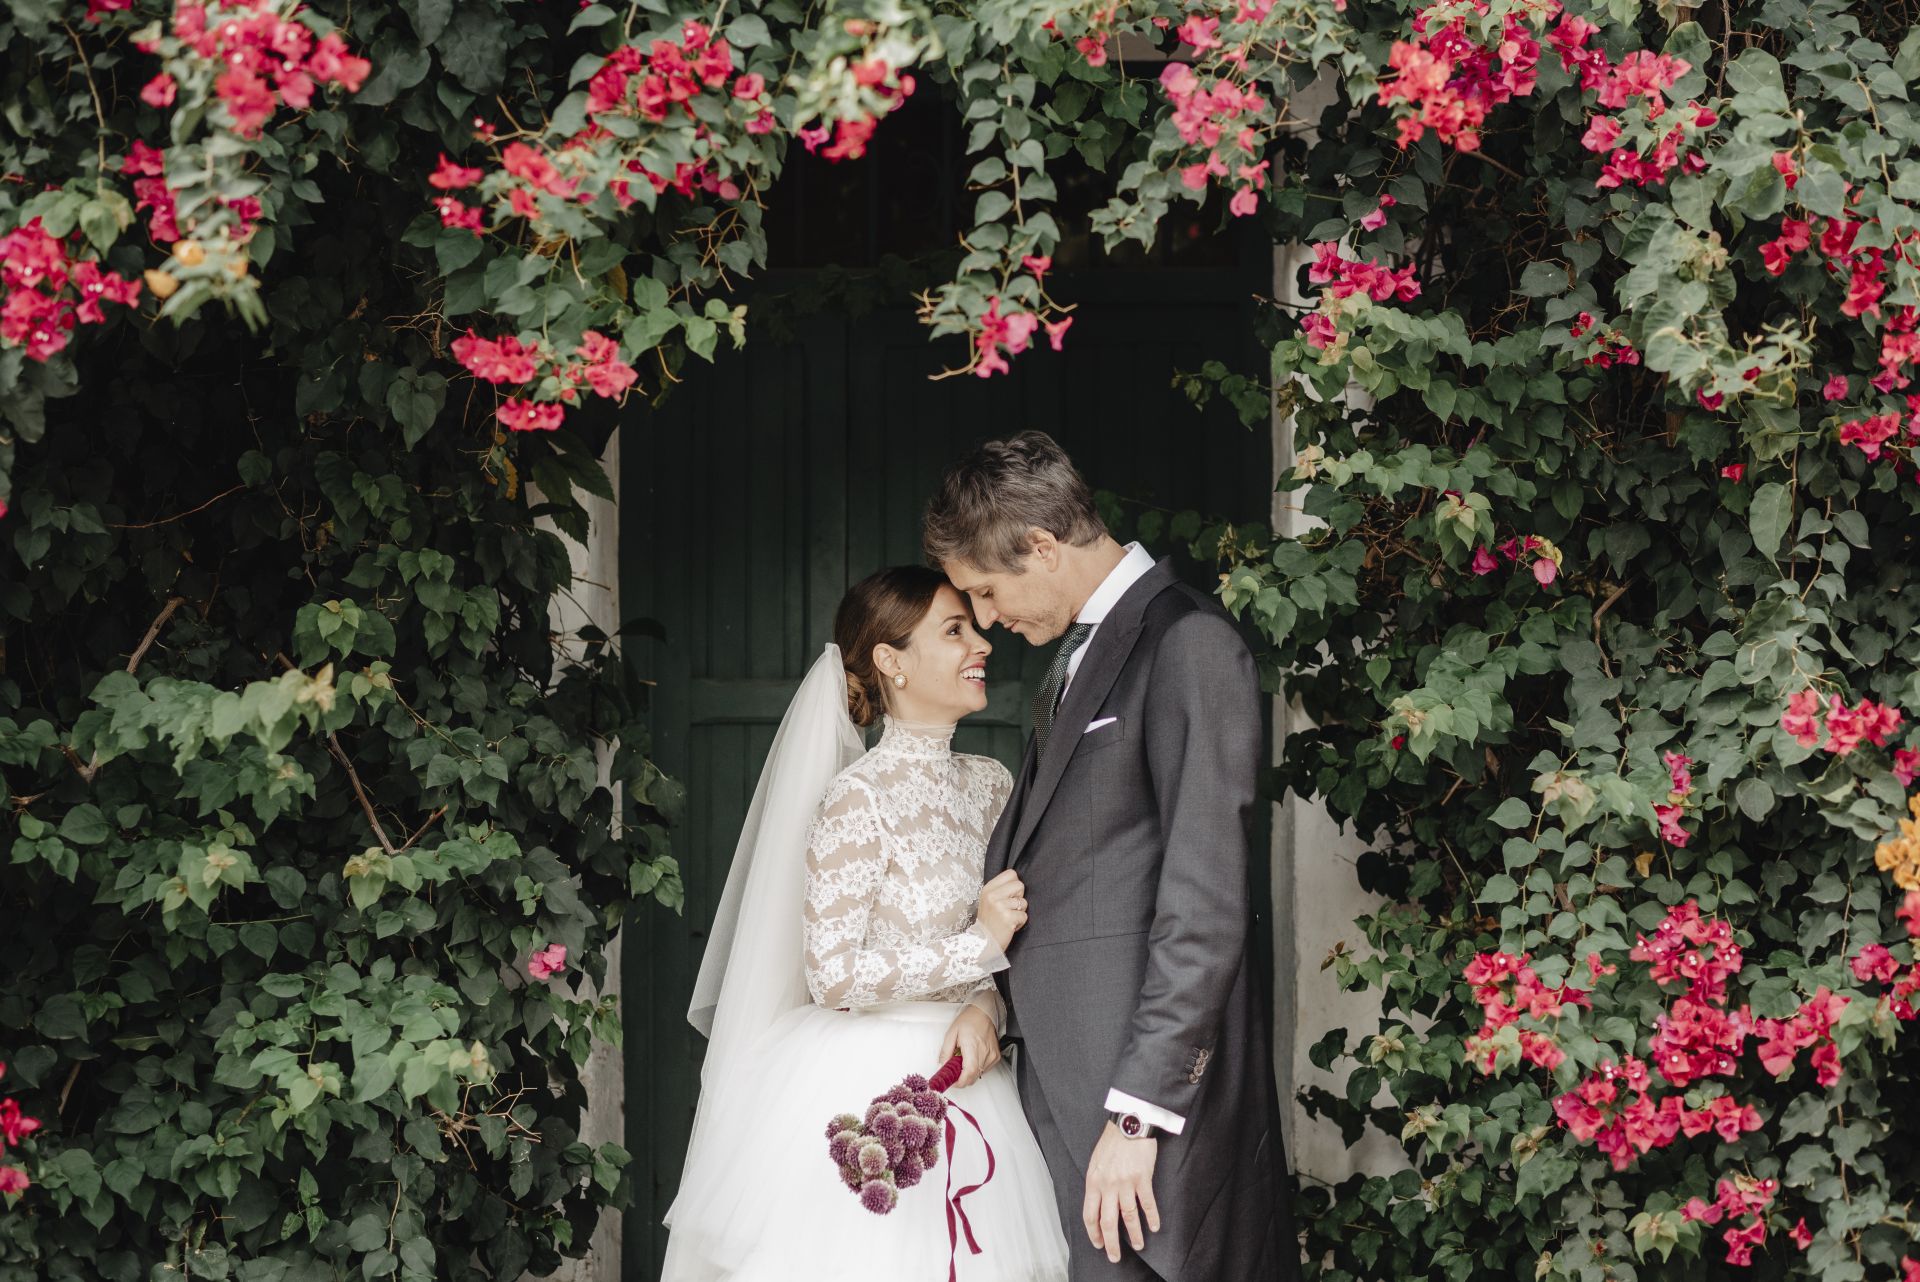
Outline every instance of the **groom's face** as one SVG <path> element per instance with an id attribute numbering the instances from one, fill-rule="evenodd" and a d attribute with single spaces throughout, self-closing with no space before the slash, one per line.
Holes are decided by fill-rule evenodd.
<path id="1" fill-rule="evenodd" d="M 1076 608 L 1059 582 L 1058 559 L 1050 561 L 1036 553 L 1026 557 L 1021 571 L 984 569 L 959 559 L 946 562 L 941 568 L 971 602 L 979 628 L 984 630 L 997 623 L 1033 645 L 1045 645 L 1065 634 Z"/>

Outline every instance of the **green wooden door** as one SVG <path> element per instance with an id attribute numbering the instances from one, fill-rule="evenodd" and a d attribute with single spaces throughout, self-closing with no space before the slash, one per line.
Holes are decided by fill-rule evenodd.
<path id="1" fill-rule="evenodd" d="M 685 1006 L 735 841 L 775 727 L 798 680 L 829 638 L 832 612 L 847 585 L 882 565 L 919 560 L 918 521 L 925 498 L 950 462 L 978 441 L 1033 426 L 1052 432 L 1098 488 L 1168 507 L 1263 518 L 1269 493 L 1270 453 L 1266 429 L 1248 432 L 1221 406 L 1200 414 L 1169 386 L 1172 373 L 1214 357 L 1252 361 L 1248 295 L 1263 282 L 1240 270 L 1093 273 L 1060 291 L 1082 303 L 1066 351 L 1020 357 L 1009 378 L 928 381 L 941 356 L 906 310 L 815 317 L 787 344 L 756 341 L 690 376 L 657 414 L 624 424 L 621 532 L 623 612 L 658 621 L 664 639 L 634 639 L 629 656 L 656 685 L 653 721 L 655 759 L 689 788 L 688 814 L 676 840 L 688 894 L 685 918 L 643 910 L 626 940 L 627 1124 L 639 1193 L 625 1229 L 627 1279 L 655 1279 L 666 1239 L 658 1220 L 672 1200 L 694 1107 L 703 1042 L 685 1023 Z M 964 724 L 956 744 L 1017 766 L 1026 733 L 1023 709 L 1047 655 L 995 628 L 988 711 Z"/>

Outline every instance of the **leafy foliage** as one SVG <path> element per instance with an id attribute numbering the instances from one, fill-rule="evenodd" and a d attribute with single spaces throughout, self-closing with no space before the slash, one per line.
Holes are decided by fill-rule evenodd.
<path id="1" fill-rule="evenodd" d="M 1294 540 L 1243 527 L 1204 540 L 1227 559 L 1223 599 L 1273 638 L 1272 670 L 1316 724 L 1288 741 L 1284 779 L 1372 836 L 1386 855 L 1373 884 L 1391 903 L 1363 923 L 1371 951 L 1335 959 L 1342 981 L 1385 1002 L 1377 1030 L 1329 1034 L 1314 1061 L 1349 1073 L 1345 1095 L 1307 1101 L 1351 1137 L 1377 1126 L 1406 1146 L 1408 1170 L 1307 1191 L 1309 1258 L 1323 1278 L 1614 1277 L 1747 1271 L 1774 1276 L 1895 1277 L 1912 1240 L 1911 1008 L 1882 982 L 1912 960 L 1899 894 L 1874 862 L 1906 810 L 1920 674 L 1913 592 L 1912 367 L 1920 118 L 1908 96 L 1920 40 L 1893 10 L 1773 1 L 1714 10 L 1437 5 L 1418 25 L 1393 5 L 1349 13 L 1376 69 L 1348 74 L 1274 204 L 1277 236 L 1318 245 L 1301 324 L 1273 324 L 1273 369 L 1300 431 L 1290 491 L 1315 528 Z M 1693 1081 L 1654 1054 L 1677 1036 L 1673 1000 L 1634 942 L 1689 903 L 1732 929 L 1707 955 L 1733 953 L 1727 1062 Z M 1561 1101 L 1583 1083 L 1629 1071 L 1636 1056 L 1675 1089 L 1677 1110 L 1732 1109 L 1725 1131 L 1624 1131 L 1611 1159 Z M 1531 956 L 1542 983 L 1591 990 L 1501 1030 L 1463 974 L 1494 953 Z M 1779 1031 L 1834 1045 L 1811 1060 L 1770 1049 Z M 1808 1011 L 1830 1012 L 1822 989 L 1845 1003 L 1829 1033 Z M 1422 53 L 1447 58 L 1446 72 L 1420 83 Z M 1824 726 L 1794 721 L 1794 707 L 1833 709 Z M 1475 136 L 1440 135 L 1481 113 Z"/>
<path id="2" fill-rule="evenodd" d="M 372 66 L 335 86 L 269 100 L 257 131 L 195 60 L 171 5 L 12 5 L 0 25 L 8 117 L 0 126 L 0 228 L 38 227 L 145 289 L 135 308 L 109 308 L 50 353 L 0 346 L 7 512 L 0 526 L 0 914 L 10 927 L 0 1026 L 7 1087 L 43 1126 L 19 1155 L 33 1183 L 0 1214 L 0 1276 L 11 1278 L 513 1278 L 583 1250 L 601 1211 L 624 1200 L 621 1149 L 581 1143 L 582 1068 L 594 1043 L 619 1038 L 619 1013 L 604 987 L 608 939 L 638 903 L 679 904 L 679 878 L 665 837 L 677 792 L 645 759 L 641 693 L 598 631 L 556 638 L 552 601 L 574 587 L 565 538 L 586 537 L 585 496 L 611 493 L 596 457 L 610 421 L 521 443 L 448 381 L 446 278 L 410 228 L 434 224 L 426 179 L 440 152 L 467 144 L 475 111 L 538 110 L 531 87 L 566 78 L 566 20 L 533 6 L 406 1 L 255 14 L 337 38 Z M 138 144 L 162 151 L 174 227 L 157 227 L 131 184 L 163 175 L 120 167 Z M 170 112 L 140 96 L 166 68 L 177 80 Z M 574 964 L 543 981 L 528 966 L 563 950 Z"/>

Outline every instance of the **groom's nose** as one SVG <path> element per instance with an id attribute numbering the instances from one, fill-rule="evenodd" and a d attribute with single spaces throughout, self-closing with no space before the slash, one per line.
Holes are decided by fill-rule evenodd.
<path id="1" fill-rule="evenodd" d="M 977 627 L 983 631 L 992 625 L 999 617 L 990 600 L 979 596 L 974 596 L 973 601 Z"/>

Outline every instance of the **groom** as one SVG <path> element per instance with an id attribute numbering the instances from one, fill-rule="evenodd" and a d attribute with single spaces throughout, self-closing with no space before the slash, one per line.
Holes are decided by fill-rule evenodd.
<path id="1" fill-rule="evenodd" d="M 1024 1108 L 1048 1161 L 1069 1243 L 1073 1282 L 1265 1282 L 1297 1276 L 1268 1039 L 1251 974 L 1248 821 L 1262 744 L 1257 675 L 1246 645 L 1213 599 L 1178 582 L 1165 562 L 1111 539 L 1073 463 L 1047 434 L 1029 432 L 984 446 L 951 471 L 925 515 L 925 552 L 972 601 L 982 629 L 997 621 L 1035 646 L 1060 641 L 1033 705 L 1033 733 L 1013 794 L 986 852 L 986 876 L 1017 868 L 1031 911 L 1001 973 Z M 962 1012 L 948 1038 L 980 1059 L 998 1058 L 993 1020 L 976 1005 Z"/>

